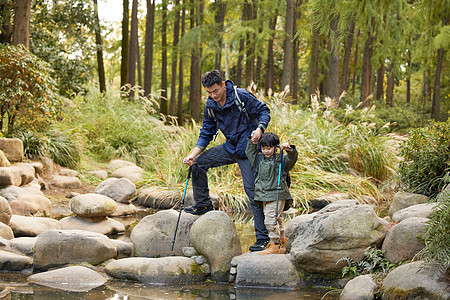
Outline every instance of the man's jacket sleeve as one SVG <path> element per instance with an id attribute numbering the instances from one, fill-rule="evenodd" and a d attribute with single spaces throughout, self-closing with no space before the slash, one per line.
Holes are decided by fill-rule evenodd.
<path id="1" fill-rule="evenodd" d="M 245 106 L 251 118 L 256 118 L 258 121 L 258 127 L 265 131 L 270 121 L 270 110 L 266 104 L 259 101 L 252 93 L 242 88 L 238 89 L 240 99 L 245 103 Z"/>
<path id="2" fill-rule="evenodd" d="M 201 127 L 199 138 L 196 144 L 197 147 L 203 150 L 205 149 L 214 137 L 215 133 L 216 134 L 218 129 L 215 120 L 211 117 L 209 115 L 206 107 L 205 107 L 203 115 L 203 119 L 202 128 Z"/>

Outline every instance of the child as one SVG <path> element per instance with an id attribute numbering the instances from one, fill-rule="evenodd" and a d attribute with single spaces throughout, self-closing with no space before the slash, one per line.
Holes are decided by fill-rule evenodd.
<path id="1" fill-rule="evenodd" d="M 293 167 L 297 160 L 298 154 L 294 146 L 287 143 L 280 144 L 279 137 L 275 134 L 270 132 L 266 132 L 261 135 L 260 144 L 262 153 L 258 153 L 258 145 L 253 143 L 249 137 L 247 144 L 246 154 L 255 171 L 255 193 L 254 200 L 262 202 L 264 213 L 264 222 L 269 234 L 270 241 L 265 250 L 261 252 L 261 255 L 278 253 L 282 254 L 286 253 L 286 248 L 287 238 L 285 238 L 281 215 L 287 200 L 293 200 L 287 185 L 285 176 L 281 175 L 280 180 L 280 188 L 278 191 L 278 183 L 281 155 L 276 153 L 276 147 L 287 152 L 283 156 L 282 173 L 290 171 Z M 278 196 L 278 204 L 277 221 L 275 226 L 275 214 L 277 203 Z"/>

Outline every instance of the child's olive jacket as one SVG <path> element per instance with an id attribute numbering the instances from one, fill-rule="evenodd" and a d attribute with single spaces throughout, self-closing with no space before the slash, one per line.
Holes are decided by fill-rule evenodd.
<path id="1" fill-rule="evenodd" d="M 276 153 L 276 163 L 274 157 L 272 156 L 268 158 L 258 151 L 258 145 L 253 143 L 250 138 L 248 138 L 246 154 L 256 172 L 255 185 L 255 192 L 254 201 L 276 201 L 277 199 L 278 176 L 279 172 L 280 154 Z M 283 162 L 286 172 L 290 171 L 296 163 L 298 157 L 298 153 L 294 145 L 291 145 L 292 151 L 286 151 L 283 157 Z M 278 200 L 292 200 L 292 198 L 284 176 L 282 174 L 280 184 L 281 189 L 278 196 Z M 257 156 L 262 156 L 262 158 L 258 159 Z M 256 165 L 259 159 L 259 166 Z"/>
<path id="2" fill-rule="evenodd" d="M 264 131 L 270 120 L 270 111 L 266 104 L 262 103 L 250 92 L 242 88 L 237 89 L 240 100 L 245 103 L 245 107 L 249 115 L 252 119 L 248 118 L 247 115 L 241 112 L 236 105 L 234 100 L 235 94 L 232 81 L 226 79 L 226 102 L 223 107 L 219 107 L 217 103 L 209 96 L 204 110 L 202 127 L 200 133 L 196 146 L 204 150 L 213 139 L 219 128 L 227 139 L 223 144 L 223 148 L 229 153 L 245 159 L 246 140 L 247 136 L 251 135 L 252 131 L 259 127 Z M 208 109 L 213 109 L 218 123 L 212 117 L 208 115 Z M 255 123 L 253 119 L 258 119 L 258 124 Z"/>

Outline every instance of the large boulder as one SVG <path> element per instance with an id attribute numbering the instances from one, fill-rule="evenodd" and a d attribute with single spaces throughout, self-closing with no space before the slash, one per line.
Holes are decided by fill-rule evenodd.
<path id="1" fill-rule="evenodd" d="M 15 237 L 33 237 L 43 232 L 54 229 L 61 229 L 61 225 L 59 221 L 51 218 L 41 217 L 29 217 L 16 215 L 12 215 L 9 226 L 10 226 L 14 233 Z"/>
<path id="2" fill-rule="evenodd" d="M 111 173 L 111 177 L 120 178 L 126 178 L 135 183 L 143 180 L 144 178 L 145 173 L 143 169 L 137 166 L 133 165 L 129 166 L 128 166 L 120 168 L 115 170 Z"/>
<path id="3" fill-rule="evenodd" d="M 24 270 L 32 268 L 33 263 L 33 259 L 30 257 L 23 255 L 7 251 L 1 250 L 0 251 L 0 271 L 24 271 Z"/>
<path id="4" fill-rule="evenodd" d="M 34 252 L 34 246 L 37 240 L 37 237 L 18 237 L 20 238 L 15 238 L 10 240 L 9 242 L 9 246 L 13 251 L 18 252 L 19 252 L 24 255 L 32 257 Z"/>
<path id="5" fill-rule="evenodd" d="M 23 187 L 13 186 L 12 185 L 5 188 L 1 189 L 0 190 L 0 196 L 2 196 L 8 200 L 9 202 L 18 198 L 19 196 L 24 195 L 36 195 L 45 196 L 43 192 L 38 189 L 28 186 Z"/>
<path id="6" fill-rule="evenodd" d="M 389 209 L 388 214 L 391 218 L 398 211 L 413 205 L 420 204 L 428 203 L 429 201 L 429 197 L 424 195 L 404 192 L 397 192 L 394 196 L 393 200 Z"/>
<path id="7" fill-rule="evenodd" d="M 427 221 L 430 219 L 417 217 L 413 217 L 404 220 L 392 227 L 388 232 L 383 243 L 382 248 L 385 257 L 394 263 L 398 263 L 404 260 L 410 260 L 425 246 L 421 240 L 421 239 L 427 229 Z"/>
<path id="8" fill-rule="evenodd" d="M 52 203 L 47 197 L 39 195 L 29 194 L 24 194 L 19 196 L 14 200 L 10 204 L 13 209 L 13 202 L 16 202 L 15 211 L 14 208 L 12 213 L 27 216 L 31 216 L 29 215 L 37 216 L 50 217 L 51 215 Z M 26 206 L 27 203 L 30 203 L 36 205 L 37 211 L 31 214 L 27 214 L 26 211 L 21 211 L 21 206 Z"/>
<path id="9" fill-rule="evenodd" d="M 201 282 L 205 280 L 205 272 L 202 266 L 196 264 L 195 261 L 189 258 L 176 256 L 177 257 L 151 258 L 140 258 L 136 257 L 130 258 L 126 258 L 109 262 L 106 266 L 105 271 L 110 276 L 124 280 L 132 280 L 144 283 L 159 284 L 184 284 L 182 285 L 197 283 Z"/>
<path id="10" fill-rule="evenodd" d="M 354 278 L 347 283 L 342 291 L 340 295 L 340 300 L 370 300 L 374 299 L 374 293 L 375 295 L 377 285 L 372 278 L 372 275 L 362 275 Z"/>
<path id="11" fill-rule="evenodd" d="M 189 233 L 194 222 L 199 217 L 191 214 L 183 213 L 182 212 L 173 249 L 173 251 L 171 251 L 173 239 L 179 214 L 179 212 L 172 210 L 164 210 L 145 217 L 133 228 L 130 237 L 135 246 L 135 255 L 138 256 L 154 257 L 171 256 L 175 256 L 182 255 L 182 247 L 190 246 Z"/>
<path id="12" fill-rule="evenodd" d="M 76 196 L 69 201 L 69 207 L 76 215 L 86 217 L 93 218 L 104 217 L 108 216 L 112 214 L 116 211 L 117 207 L 117 203 L 109 197 L 103 195 L 92 193 L 88 193 L 90 194 L 85 194 Z"/>
<path id="13" fill-rule="evenodd" d="M 8 225 L 12 215 L 12 210 L 9 203 L 7 199 L 1 196 L 0 197 L 0 222 L 4 223 L 4 224 Z"/>
<path id="14" fill-rule="evenodd" d="M 71 176 L 52 175 L 51 182 L 50 181 L 51 186 L 58 188 L 77 189 L 81 188 L 82 184 L 79 178 Z"/>
<path id="15" fill-rule="evenodd" d="M 230 263 L 233 257 L 242 254 L 242 250 L 236 228 L 232 220 L 225 212 L 219 211 L 210 211 L 199 218 L 192 226 L 190 233 L 190 240 L 193 246 L 198 253 L 206 257 L 211 267 L 211 274 L 213 279 L 220 282 L 224 282 L 228 280 L 228 272 L 230 269 Z"/>
<path id="16" fill-rule="evenodd" d="M 437 271 L 436 266 L 424 265 L 422 261 L 417 261 L 399 266 L 388 274 L 384 280 L 381 288 L 382 298 L 383 300 L 406 299 L 419 299 L 423 300 L 440 299 L 450 299 L 449 279 L 448 276 Z"/>
<path id="17" fill-rule="evenodd" d="M 123 233 L 125 230 L 125 226 L 120 222 L 116 220 L 109 218 L 105 217 L 98 220 L 90 218 L 85 218 L 77 216 L 69 216 L 60 220 L 61 225 L 63 230 L 68 230 L 75 229 L 94 232 L 106 235 L 109 235 L 119 233 Z"/>
<path id="18" fill-rule="evenodd" d="M 392 221 L 395 222 L 400 222 L 408 218 L 414 217 L 429 218 L 434 209 L 437 205 L 436 201 L 433 203 L 428 203 L 413 205 L 395 212 L 392 217 Z"/>
<path id="19" fill-rule="evenodd" d="M 103 285 L 107 280 L 105 277 L 93 270 L 82 266 L 72 266 L 63 268 L 31 275 L 26 279 L 30 282 L 50 287 L 68 291 L 79 292 L 86 292 L 92 289 Z"/>
<path id="20" fill-rule="evenodd" d="M 15 186 L 20 186 L 22 182 L 22 179 L 19 168 L 7 167 L 0 167 L 0 187 Z"/>
<path id="21" fill-rule="evenodd" d="M 104 235 L 92 232 L 77 230 L 50 230 L 39 235 L 35 245 L 35 251 L 34 258 L 35 268 L 40 269 L 46 269 L 57 266 L 68 264 L 78 264 L 86 262 L 95 265 L 99 264 L 107 260 L 117 256 L 117 249 L 110 239 Z"/>
<path id="22" fill-rule="evenodd" d="M 344 262 L 338 263 L 341 258 L 348 257 L 355 261 L 359 261 L 363 259 L 363 255 L 367 247 L 372 247 L 380 245 L 386 234 L 385 226 L 388 226 L 388 222 L 378 217 L 370 205 L 336 206 L 333 203 L 320 210 L 310 221 L 304 222 L 298 225 L 290 236 L 288 244 L 292 256 L 299 265 L 307 271 L 313 273 L 340 273 L 342 268 L 345 264 Z"/>
<path id="23" fill-rule="evenodd" d="M 126 178 L 109 178 L 102 182 L 95 188 L 94 193 L 104 195 L 109 197 L 116 201 L 116 202 L 128 204 L 131 202 L 136 193 L 136 188 L 135 184 Z"/>
<path id="24" fill-rule="evenodd" d="M 234 258 L 232 264 L 236 268 L 235 281 L 235 285 L 238 287 L 270 287 L 294 289 L 299 288 L 306 287 L 306 283 L 304 279 L 300 277 L 299 273 L 295 266 L 295 262 L 291 259 L 289 255 L 278 254 L 266 255 L 263 256 L 258 253 L 248 253 Z"/>
<path id="25" fill-rule="evenodd" d="M 20 139 L 16 138 L 0 138 L 0 151 L 1 149 L 9 161 L 10 162 L 18 162 L 22 161 L 24 154 L 23 143 Z"/>

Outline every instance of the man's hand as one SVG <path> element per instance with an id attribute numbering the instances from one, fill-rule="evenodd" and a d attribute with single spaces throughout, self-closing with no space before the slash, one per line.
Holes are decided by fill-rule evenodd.
<path id="1" fill-rule="evenodd" d="M 258 128 L 253 131 L 251 135 L 251 139 L 253 143 L 253 144 L 257 144 L 259 142 L 262 132 L 261 128 L 258 127 Z"/>
<path id="2" fill-rule="evenodd" d="M 195 147 L 192 151 L 190 155 L 189 155 L 183 159 L 183 163 L 188 165 L 191 166 L 193 165 L 196 158 L 202 151 L 202 149 Z"/>

